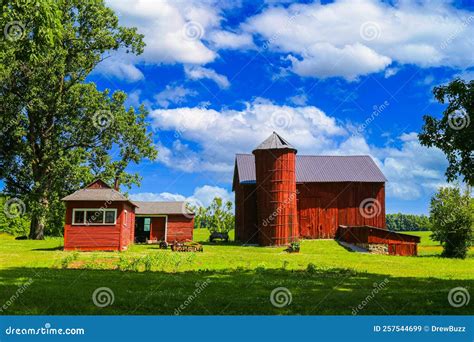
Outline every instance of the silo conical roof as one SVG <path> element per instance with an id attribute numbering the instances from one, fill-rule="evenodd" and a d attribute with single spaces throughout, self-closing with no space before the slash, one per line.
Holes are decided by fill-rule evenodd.
<path id="1" fill-rule="evenodd" d="M 297 151 L 292 145 L 278 134 L 274 131 L 271 135 L 258 146 L 255 148 L 253 152 L 257 150 L 262 150 L 281 149 L 288 149 L 292 150 Z"/>

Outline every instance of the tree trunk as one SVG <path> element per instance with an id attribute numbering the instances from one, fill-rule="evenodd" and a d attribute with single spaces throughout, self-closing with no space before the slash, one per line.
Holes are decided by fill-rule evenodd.
<path id="1" fill-rule="evenodd" d="M 49 208 L 48 207 L 49 203 L 47 197 L 42 197 L 39 201 L 39 205 L 37 209 L 32 212 L 31 220 L 30 225 L 30 231 L 29 238 L 35 240 L 44 240 L 44 231 L 46 223 L 46 216 Z"/>

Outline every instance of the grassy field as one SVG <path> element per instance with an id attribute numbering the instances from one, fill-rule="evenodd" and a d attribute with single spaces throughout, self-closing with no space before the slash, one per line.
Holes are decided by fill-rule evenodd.
<path id="1" fill-rule="evenodd" d="M 211 244 L 206 242 L 209 233 L 204 230 L 195 231 L 195 240 L 204 242 L 204 253 L 175 253 L 150 245 L 134 245 L 125 253 L 105 252 L 62 252 L 62 239 L 56 238 L 39 241 L 17 241 L 6 235 L 0 235 L 0 314 L 178 314 L 265 314 L 380 314 L 473 314 L 473 303 L 456 309 L 448 303 L 448 292 L 454 287 L 464 287 L 472 293 L 474 286 L 474 253 L 472 249 L 467 260 L 440 259 L 441 247 L 429 240 L 429 232 L 412 233 L 422 237 L 418 257 L 404 257 L 373 255 L 349 252 L 331 240 L 303 240 L 300 254 L 287 254 L 280 248 L 245 247 L 230 243 Z M 100 287 L 109 287 L 115 297 L 113 303 L 105 307 L 98 307 L 93 300 L 93 292 Z M 291 302 L 281 307 L 273 305 L 270 299 L 273 290 L 283 287 L 291 294 Z M 276 297 L 277 304 L 284 296 Z"/>

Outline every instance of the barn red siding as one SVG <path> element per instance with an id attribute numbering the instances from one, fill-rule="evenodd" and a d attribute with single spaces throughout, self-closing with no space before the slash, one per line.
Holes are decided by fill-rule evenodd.
<path id="1" fill-rule="evenodd" d="M 124 212 L 124 202 L 119 202 L 105 203 L 101 201 L 83 201 L 79 202 L 68 202 L 66 205 L 65 230 L 64 237 L 64 250 L 124 250 L 130 243 L 130 230 L 132 223 L 131 218 L 134 216 L 129 214 L 134 210 L 129 206 L 127 210 L 129 212 L 128 216 L 129 226 L 124 226 L 125 215 Z M 117 209 L 117 219 L 115 225 L 72 225 L 72 214 L 74 208 L 92 208 Z"/>
<path id="2" fill-rule="evenodd" d="M 150 239 L 160 241 L 165 239 L 166 219 L 166 217 L 151 217 L 151 218 Z"/>
<path id="3" fill-rule="evenodd" d="M 255 184 L 235 184 L 235 239 L 243 243 L 258 243 L 257 207 L 256 202 L 256 188 Z"/>
<path id="4" fill-rule="evenodd" d="M 304 238 L 334 238 L 339 225 L 357 226 L 368 225 L 381 228 L 386 228 L 385 217 L 385 190 L 384 183 L 297 183 L 298 199 L 298 214 L 300 226 L 300 236 Z M 364 215 L 361 213 L 360 206 L 363 201 L 370 199 L 375 199 L 374 214 Z"/>
<path id="5" fill-rule="evenodd" d="M 194 222 L 194 218 L 188 218 L 183 215 L 168 215 L 167 230 L 167 242 L 179 241 L 192 240 L 193 236 Z"/>

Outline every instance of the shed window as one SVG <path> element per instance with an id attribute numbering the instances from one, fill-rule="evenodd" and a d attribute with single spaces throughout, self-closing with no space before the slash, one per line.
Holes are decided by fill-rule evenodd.
<path id="1" fill-rule="evenodd" d="M 150 227 L 151 219 L 149 218 L 145 218 L 144 221 L 144 230 L 145 232 L 149 232 L 150 231 Z"/>
<path id="2" fill-rule="evenodd" d="M 116 223 L 117 209 L 73 209 L 73 225 L 113 225 Z"/>

